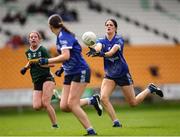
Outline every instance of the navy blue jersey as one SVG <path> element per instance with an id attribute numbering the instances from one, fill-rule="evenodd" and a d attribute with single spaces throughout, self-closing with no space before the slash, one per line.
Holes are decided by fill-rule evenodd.
<path id="1" fill-rule="evenodd" d="M 112 47 L 116 44 L 120 45 L 120 49 L 111 57 L 104 57 L 104 66 L 105 74 L 110 77 L 115 78 L 117 78 L 127 74 L 129 71 L 128 66 L 123 56 L 124 41 L 122 37 L 118 35 L 115 35 L 111 41 L 108 40 L 106 36 L 103 38 L 99 38 L 97 41 L 97 43 L 101 43 L 102 45 L 102 51 L 105 52 L 106 52 L 110 51 Z"/>
<path id="2" fill-rule="evenodd" d="M 61 50 L 65 49 L 69 49 L 70 51 L 70 59 L 65 61 L 64 63 L 63 61 L 63 66 L 65 73 L 65 75 L 68 75 L 80 73 L 82 70 L 89 69 L 89 67 L 86 62 L 82 56 L 81 51 L 82 53 L 82 49 L 76 38 L 71 34 L 67 32 L 63 29 L 62 29 L 58 35 L 57 38 L 56 47 L 57 45 L 57 52 L 58 50 L 59 54 L 61 54 Z"/>

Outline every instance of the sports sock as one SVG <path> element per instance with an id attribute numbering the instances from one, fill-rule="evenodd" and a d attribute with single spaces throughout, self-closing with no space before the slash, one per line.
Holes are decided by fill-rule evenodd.
<path id="1" fill-rule="evenodd" d="M 120 123 L 118 119 L 117 119 L 113 121 L 114 125 L 119 124 L 120 126 Z"/>
<path id="2" fill-rule="evenodd" d="M 86 98 L 88 102 L 88 105 L 93 105 L 91 103 L 91 99 L 92 97 L 88 98 Z"/>
<path id="3" fill-rule="evenodd" d="M 91 105 L 92 105 L 96 103 L 94 97 L 90 97 L 88 101 L 88 104 Z"/>

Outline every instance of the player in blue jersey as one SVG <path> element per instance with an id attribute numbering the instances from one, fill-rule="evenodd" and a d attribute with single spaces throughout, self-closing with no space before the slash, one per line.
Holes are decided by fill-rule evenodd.
<path id="1" fill-rule="evenodd" d="M 105 23 L 105 28 L 106 32 L 105 37 L 101 38 L 99 38 L 94 46 L 93 47 L 95 48 L 90 48 L 90 51 L 86 54 L 89 56 L 99 56 L 104 58 L 104 66 L 105 76 L 102 82 L 100 94 L 101 94 L 101 100 L 103 105 L 105 109 L 108 113 L 110 117 L 113 122 L 113 127 L 120 127 L 122 126 L 120 122 L 117 118 L 115 111 L 109 99 L 116 86 L 116 85 L 120 86 L 127 101 L 131 106 L 135 106 L 142 102 L 146 96 L 150 93 L 155 93 L 161 97 L 163 97 L 163 92 L 153 84 L 149 84 L 147 88 L 136 96 L 135 95 L 133 84 L 133 81 L 129 71 L 128 66 L 123 56 L 124 41 L 122 37 L 117 34 L 117 30 L 118 26 L 116 21 L 113 19 L 108 19 Z"/>
<path id="2" fill-rule="evenodd" d="M 63 63 L 64 75 L 64 82 L 61 96 L 60 107 L 62 110 L 67 112 L 71 111 L 76 117 L 87 131 L 87 135 L 96 135 L 96 133 L 91 124 L 89 120 L 87 115 L 81 107 L 83 105 L 88 104 L 89 100 L 90 104 L 94 105 L 96 109 L 101 116 L 102 112 L 102 109 L 100 105 L 98 96 L 93 96 L 90 100 L 84 99 L 80 99 L 87 85 L 90 81 L 90 69 L 88 65 L 84 59 L 81 54 L 82 50 L 81 47 L 74 34 L 65 27 L 62 20 L 60 16 L 56 14 L 55 14 L 51 16 L 50 16 L 48 21 L 49 23 L 49 27 L 51 30 L 57 37 L 56 46 L 57 44 L 57 50 L 60 54 L 56 57 L 50 58 L 49 59 L 45 58 L 40 59 L 39 62 L 42 65 L 46 64 Z"/>

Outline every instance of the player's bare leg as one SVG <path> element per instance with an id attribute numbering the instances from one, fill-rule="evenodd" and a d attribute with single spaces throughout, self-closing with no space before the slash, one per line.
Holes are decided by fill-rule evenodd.
<path id="1" fill-rule="evenodd" d="M 137 106 L 139 104 L 145 99 L 148 94 L 155 93 L 161 97 L 163 97 L 163 95 L 162 91 L 153 84 L 150 84 L 148 87 L 136 96 L 135 97 L 135 93 L 133 85 L 123 86 L 121 87 L 124 94 L 126 100 L 130 105 L 131 106 Z"/>
<path id="2" fill-rule="evenodd" d="M 84 98 L 80 99 L 80 106 L 93 105 L 96 110 L 98 115 L 101 116 L 103 111 L 103 109 L 100 103 L 100 95 L 96 94 L 96 95 L 91 96 L 93 97 Z M 60 106 L 62 110 L 68 112 L 70 111 L 67 105 L 67 99 L 66 99 L 68 96 L 68 92 L 69 88 L 68 85 L 65 85 L 64 89 L 65 88 L 63 91 L 63 93 L 62 97 L 63 95 L 63 100 L 62 100 L 61 100 L 61 96 L 59 92 L 56 90 L 53 91 L 54 96 L 60 100 L 61 102 L 62 101 L 61 106 Z M 65 90 L 66 88 L 66 91 L 64 91 Z"/>
<path id="3" fill-rule="evenodd" d="M 109 99 L 112 93 L 113 92 L 116 85 L 114 81 L 112 80 L 107 79 L 103 79 L 102 85 L 101 88 L 101 101 L 105 109 L 113 122 L 113 127 L 122 127 L 122 126 L 117 117 L 114 109 L 110 101 L 110 99 Z"/>
<path id="4" fill-rule="evenodd" d="M 55 111 L 51 104 L 51 98 L 53 94 L 53 90 L 55 87 L 55 86 L 54 82 L 50 81 L 46 81 L 45 83 L 44 81 L 43 88 L 42 103 L 44 107 L 47 111 L 52 124 L 53 129 L 54 128 L 58 128 L 57 123 L 57 121 Z"/>
<path id="5" fill-rule="evenodd" d="M 36 90 L 34 90 L 33 93 L 33 109 L 38 110 L 40 110 L 42 107 L 42 91 Z"/>
<path id="6" fill-rule="evenodd" d="M 89 120 L 87 115 L 84 111 L 80 106 L 80 99 L 83 93 L 85 88 L 86 88 L 87 83 L 81 83 L 73 82 L 72 81 L 71 86 L 68 99 L 68 105 L 71 110 L 76 117 L 81 123 L 87 131 L 88 135 L 94 135 L 96 134 Z"/>

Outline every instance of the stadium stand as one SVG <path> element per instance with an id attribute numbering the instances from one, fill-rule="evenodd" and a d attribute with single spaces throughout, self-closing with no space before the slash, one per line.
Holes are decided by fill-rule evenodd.
<path id="1" fill-rule="evenodd" d="M 134 0 L 133 2 L 129 0 L 126 1 L 122 0 L 117 1 L 115 0 L 110 1 L 106 0 L 101 0 L 97 2 L 101 2 L 102 12 L 104 7 L 105 11 L 111 15 L 113 15 L 120 19 L 119 20 L 119 21 L 123 20 L 127 24 L 133 24 L 135 25 L 137 30 L 133 31 L 136 29 L 132 28 L 129 28 L 132 30 L 129 30 L 127 26 L 123 27 L 122 26 L 121 32 L 123 28 L 127 30 L 124 30 L 125 34 L 130 32 L 131 38 L 133 38 L 132 42 L 134 43 L 135 42 L 136 44 L 136 39 L 138 42 L 143 41 L 141 42 L 149 41 L 162 43 L 164 38 L 164 42 L 169 43 L 170 40 L 171 42 L 176 44 L 179 43 L 179 32 L 177 29 L 179 30 L 180 26 L 179 27 L 179 22 L 180 20 L 173 19 L 169 17 L 163 15 L 156 11 L 161 9 L 159 8 L 161 7 L 155 7 L 157 3 L 151 3 L 154 1 L 147 1 L 146 4 L 148 6 L 144 6 L 143 7 L 142 2 Z M 167 9 L 175 9 L 177 15 L 179 15 L 179 9 L 176 1 L 167 2 L 167 0 L 158 2 L 163 3 L 170 5 Z M 150 34 L 150 33 L 155 33 L 153 38 Z M 141 29 L 145 29 L 144 30 L 143 32 L 138 31 Z M 154 36 L 155 37 L 159 38 L 159 40 L 155 39 Z M 121 26 L 124 23 L 120 23 Z M 163 38 L 161 42 L 161 37 Z M 174 32 L 177 32 L 175 35 Z"/>
<path id="2" fill-rule="evenodd" d="M 89 4 L 88 1 L 81 0 L 75 1 L 69 1 L 67 0 L 65 4 L 67 9 L 70 11 L 76 10 L 78 17 L 77 22 L 65 22 L 76 34 L 79 39 L 83 33 L 88 30 L 93 30 L 99 37 L 104 31 L 103 25 L 104 21 L 108 18 L 116 18 L 118 22 L 119 26 L 118 32 L 122 33 L 123 36 L 128 39 L 130 44 L 166 44 L 175 44 L 179 43 L 180 36 L 178 31 L 180 27 L 179 24 L 179 20 L 177 20 L 170 15 L 168 16 L 159 12 L 155 8 L 155 2 L 147 1 L 144 5 L 141 0 L 133 0 L 135 1 L 127 0 L 113 0 L 111 1 L 107 0 L 91 1 L 95 6 L 93 11 L 92 5 Z M 22 25 L 17 22 L 11 24 L 7 23 L 3 24 L 1 20 L 1 26 L 2 30 L 0 35 L 2 36 L 3 41 L 7 41 L 7 38 L 4 38 L 3 33 L 5 31 L 9 31 L 13 34 L 27 35 L 28 32 L 36 29 L 45 31 L 45 33 L 49 39 L 49 41 L 46 41 L 47 45 L 54 42 L 54 36 L 47 29 L 47 15 L 43 14 L 41 9 L 37 14 L 28 14 L 27 9 L 33 2 L 38 8 L 44 1 L 21 1 L 21 2 L 17 0 L 16 2 L 10 2 L 5 4 L 1 3 L 1 13 L 0 18 L 2 19 L 9 11 L 16 12 L 12 14 L 20 12 L 27 15 L 27 20 L 25 25 Z M 170 2 L 167 0 L 158 0 L 159 3 L 168 11 L 178 17 L 180 12 L 178 6 L 179 2 L 174 0 Z M 53 0 L 55 1 L 50 5 L 50 9 L 57 7 L 54 5 L 59 5 L 62 1 Z M 48 13 L 51 14 L 52 12 Z"/>

